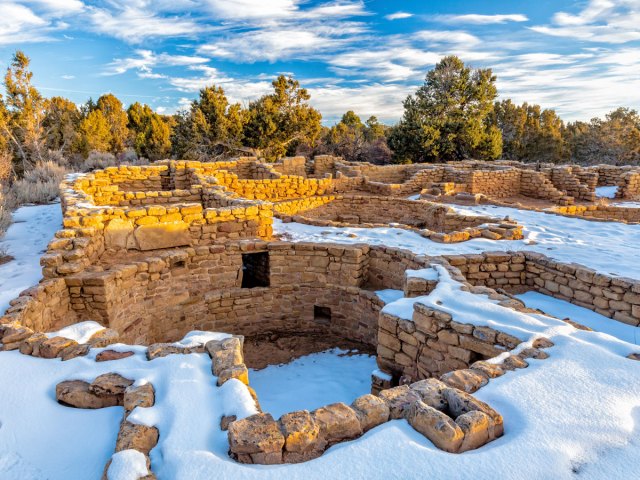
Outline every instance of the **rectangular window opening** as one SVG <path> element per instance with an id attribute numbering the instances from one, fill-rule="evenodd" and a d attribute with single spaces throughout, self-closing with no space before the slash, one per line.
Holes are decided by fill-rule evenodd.
<path id="1" fill-rule="evenodd" d="M 314 305 L 314 321 L 321 325 L 328 325 L 331 323 L 332 313 L 330 308 L 322 306 Z"/>
<path id="2" fill-rule="evenodd" d="M 242 281 L 241 288 L 270 287 L 269 255 L 268 252 L 259 252 L 257 253 L 252 253 L 242 254 Z"/>

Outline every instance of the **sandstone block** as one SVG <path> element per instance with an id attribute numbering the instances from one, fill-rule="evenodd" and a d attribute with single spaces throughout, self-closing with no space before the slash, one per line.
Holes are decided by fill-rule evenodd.
<path id="1" fill-rule="evenodd" d="M 394 387 L 380 392 L 380 398 L 384 400 L 388 406 L 390 411 L 390 418 L 395 419 L 404 418 L 405 415 L 412 403 L 413 403 L 421 399 L 416 392 L 410 389 L 409 385 L 401 385 L 403 386 Z"/>
<path id="2" fill-rule="evenodd" d="M 449 386 L 459 389 L 468 393 L 472 393 L 488 383 L 488 377 L 479 371 L 470 369 L 463 369 L 461 370 L 456 370 L 445 374 L 440 377 L 440 380 Z"/>
<path id="3" fill-rule="evenodd" d="M 452 453 L 457 453 L 461 446 L 464 438 L 464 434 L 460 427 L 449 417 L 445 414 L 437 410 L 419 400 L 413 403 L 407 414 L 407 420 L 414 429 L 422 434 L 432 442 L 437 447 L 445 451 Z"/>
<path id="4" fill-rule="evenodd" d="M 320 428 L 312 416 L 307 410 L 288 413 L 282 416 L 279 421 L 281 431 L 285 438 L 284 455 L 284 461 L 287 463 L 296 463 L 312 459 L 318 457 L 322 452 L 326 442 L 319 437 Z"/>
<path id="5" fill-rule="evenodd" d="M 366 394 L 357 398 L 351 405 L 359 419 L 362 430 L 365 432 L 389 420 L 390 412 L 386 402 L 380 398 L 370 394 Z"/>
<path id="6" fill-rule="evenodd" d="M 41 343 L 39 351 L 40 357 L 50 359 L 58 357 L 62 351 L 71 346 L 78 345 L 76 341 L 63 337 L 57 336 L 46 340 Z"/>
<path id="7" fill-rule="evenodd" d="M 59 403 L 76 408 L 91 409 L 96 409 L 114 406 L 118 405 L 119 401 L 116 396 L 99 396 L 93 393 L 89 389 L 89 383 L 77 379 L 72 381 L 63 381 L 56 386 L 56 398 Z"/>
<path id="8" fill-rule="evenodd" d="M 330 444 L 357 437 L 362 434 L 362 429 L 359 419 L 354 410 L 343 403 L 335 403 L 318 409 L 313 412 L 313 416 L 320 428 L 320 436 Z"/>
<path id="9" fill-rule="evenodd" d="M 125 389 L 123 399 L 123 405 L 126 411 L 131 412 L 135 407 L 147 408 L 153 406 L 155 402 L 155 391 L 153 385 L 149 383 L 136 387 L 130 386 Z"/>
<path id="10" fill-rule="evenodd" d="M 434 378 L 429 378 L 427 379 L 421 380 L 410 385 L 410 389 L 417 394 L 424 403 L 440 411 L 446 411 L 448 405 L 444 397 L 443 393 L 446 388 L 448 388 L 446 384 Z"/>
<path id="11" fill-rule="evenodd" d="M 455 422 L 461 429 L 464 435 L 464 438 L 459 450 L 460 453 L 478 448 L 486 444 L 491 440 L 489 433 L 493 428 L 491 419 L 488 415 L 481 411 L 470 411 L 458 417 Z"/>
<path id="12" fill-rule="evenodd" d="M 127 379 L 116 373 L 107 373 L 97 377 L 89 386 L 89 391 L 99 396 L 118 396 L 122 397 L 124 395 L 126 388 L 133 384 L 133 380 Z"/>
<path id="13" fill-rule="evenodd" d="M 159 433 L 157 427 L 150 427 L 145 425 L 135 424 L 124 420 L 121 424 L 116 443 L 116 452 L 130 449 L 134 449 L 148 455 L 151 449 L 155 447 L 158 441 Z"/>
<path id="14" fill-rule="evenodd" d="M 272 464 L 283 463 L 282 452 L 285 443 L 285 439 L 277 423 L 270 414 L 256 414 L 230 424 L 228 430 L 228 437 L 231 453 L 244 463 L 261 463 Z"/>

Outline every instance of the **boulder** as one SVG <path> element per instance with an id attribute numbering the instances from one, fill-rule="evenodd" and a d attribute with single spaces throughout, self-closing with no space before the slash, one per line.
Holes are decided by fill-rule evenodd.
<path id="1" fill-rule="evenodd" d="M 443 411 L 447 410 L 448 405 L 443 395 L 443 391 L 447 388 L 446 384 L 439 380 L 434 378 L 421 380 L 410 385 L 410 389 L 417 394 L 424 403 L 438 410 Z"/>
<path id="2" fill-rule="evenodd" d="M 285 439 L 277 423 L 270 414 L 261 413 L 230 423 L 228 431 L 228 436 L 231 454 L 243 463 L 274 464 L 283 463 L 283 450 Z"/>
<path id="3" fill-rule="evenodd" d="M 35 333 L 26 339 L 20 344 L 19 349 L 22 354 L 28 355 L 39 356 L 40 345 L 49 338 L 44 333 Z"/>
<path id="4" fill-rule="evenodd" d="M 285 438 L 284 455 L 284 463 L 297 463 L 309 460 L 320 456 L 327 442 L 319 437 L 320 428 L 311 414 L 307 410 L 288 413 L 282 416 L 279 420 L 280 428 Z"/>
<path id="5" fill-rule="evenodd" d="M 119 399 L 115 396 L 99 396 L 93 393 L 89 389 L 89 383 L 78 380 L 64 381 L 56 385 L 56 398 L 59 403 L 76 408 L 91 409 L 97 409 L 119 405 Z"/>
<path id="6" fill-rule="evenodd" d="M 489 430 L 489 437 L 492 439 L 502 436 L 503 432 L 503 417 L 487 404 L 479 400 L 471 395 L 454 388 L 449 388 L 444 391 L 444 395 L 449 405 L 449 413 L 452 417 L 456 418 L 470 411 L 480 411 L 488 415 L 492 422 L 491 428 Z"/>
<path id="7" fill-rule="evenodd" d="M 476 370 L 468 369 L 462 369 L 446 373 L 440 377 L 441 381 L 450 386 L 464 391 L 468 393 L 472 393 L 488 383 L 488 379 L 486 375 Z"/>
<path id="8" fill-rule="evenodd" d="M 16 323 L 5 325 L 2 331 L 3 332 L 2 339 L 2 350 L 15 350 L 19 348 L 22 342 L 33 335 L 33 330 L 27 327 L 22 326 Z"/>
<path id="9" fill-rule="evenodd" d="M 113 329 L 106 328 L 96 332 L 89 340 L 87 343 L 92 347 L 97 348 L 102 348 L 119 342 L 119 333 Z"/>
<path id="10" fill-rule="evenodd" d="M 59 336 L 55 336 L 57 337 L 50 338 L 44 341 L 40 344 L 39 353 L 39 357 L 50 359 L 58 357 L 64 349 L 79 344 L 74 340 Z"/>
<path id="11" fill-rule="evenodd" d="M 478 448 L 484 445 L 490 441 L 489 434 L 492 427 L 492 420 L 488 415 L 480 411 L 470 411 L 458 417 L 455 422 L 461 429 L 464 435 L 464 438 L 459 450 L 460 453 Z"/>
<path id="12" fill-rule="evenodd" d="M 97 362 L 112 361 L 121 359 L 129 357 L 135 354 L 133 351 L 121 351 L 109 350 L 105 350 L 96 355 L 95 361 Z"/>
<path id="13" fill-rule="evenodd" d="M 116 443 L 116 452 L 129 449 L 134 449 L 148 455 L 151 449 L 155 447 L 159 437 L 159 433 L 157 428 L 138 424 L 134 424 L 125 420 L 121 424 Z"/>
<path id="14" fill-rule="evenodd" d="M 503 362 L 501 366 L 505 370 L 511 371 L 517 369 L 524 368 L 528 367 L 528 363 L 517 355 L 509 355 Z"/>
<path id="15" fill-rule="evenodd" d="M 390 419 L 397 419 L 404 418 L 406 412 L 409 409 L 410 405 L 416 401 L 420 400 L 420 398 L 416 392 L 410 389 L 409 385 L 404 385 L 402 386 L 394 387 L 380 392 L 379 396 L 383 399 L 388 406 L 390 411 Z"/>
<path id="16" fill-rule="evenodd" d="M 223 431 L 227 431 L 229 426 L 231 423 L 236 421 L 237 420 L 237 416 L 236 415 L 232 415 L 228 416 L 227 415 L 223 415 L 220 420 L 220 429 Z"/>
<path id="17" fill-rule="evenodd" d="M 64 349 L 59 355 L 62 361 L 65 361 L 82 356 L 86 356 L 90 350 L 90 346 L 87 344 L 75 344 L 77 345 L 72 345 Z"/>
<path id="18" fill-rule="evenodd" d="M 354 410 L 343 403 L 335 403 L 318 409 L 313 412 L 313 416 L 320 428 L 320 436 L 330 444 L 336 443 L 345 440 L 356 438 L 362 434 L 362 428 L 359 420 Z"/>
<path id="19" fill-rule="evenodd" d="M 537 348 L 525 348 L 517 355 L 522 359 L 532 358 L 542 360 L 548 358 L 549 354 L 544 351 Z"/>
<path id="20" fill-rule="evenodd" d="M 219 387 L 231 379 L 234 378 L 244 383 L 242 384 L 249 385 L 248 370 L 244 364 L 243 364 L 230 367 L 223 370 L 217 375 L 218 379 L 217 384 Z"/>
<path id="21" fill-rule="evenodd" d="M 137 407 L 146 408 L 153 406 L 155 402 L 155 392 L 152 383 L 148 383 L 143 385 L 135 387 L 133 385 L 126 388 L 124 392 L 123 401 L 123 406 L 128 413 Z"/>
<path id="22" fill-rule="evenodd" d="M 490 363 L 485 361 L 477 361 L 471 365 L 470 368 L 483 374 L 489 378 L 496 378 L 505 374 L 505 372 L 501 366 L 497 364 Z"/>
<path id="23" fill-rule="evenodd" d="M 238 337 L 233 337 L 220 341 L 210 341 L 205 345 L 205 349 L 209 354 L 212 359 L 212 371 L 215 376 L 220 376 L 220 373 L 224 370 L 232 368 L 243 364 L 244 361 L 242 351 L 242 345 Z"/>
<path id="24" fill-rule="evenodd" d="M 389 420 L 390 412 L 389 408 L 385 401 L 380 398 L 370 394 L 366 394 L 357 398 L 351 405 L 351 407 L 355 412 L 360 422 L 363 433 Z"/>
<path id="25" fill-rule="evenodd" d="M 437 447 L 445 451 L 452 453 L 458 452 L 462 444 L 464 438 L 464 434 L 460 427 L 449 417 L 440 411 L 433 408 L 419 400 L 412 404 L 407 413 L 407 420 L 412 427 L 427 438 Z"/>
<path id="26" fill-rule="evenodd" d="M 119 396 L 122 398 L 127 388 L 134 383 L 133 380 L 127 379 L 116 373 L 107 373 L 96 377 L 89 387 L 89 390 L 93 393 L 100 396 Z"/>

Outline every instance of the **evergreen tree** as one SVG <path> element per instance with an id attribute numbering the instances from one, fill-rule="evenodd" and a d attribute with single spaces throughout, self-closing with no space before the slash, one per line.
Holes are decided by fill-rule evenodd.
<path id="1" fill-rule="evenodd" d="M 122 102 L 112 94 L 104 94 L 97 100 L 96 108 L 101 111 L 109 127 L 110 132 L 109 151 L 115 155 L 123 152 L 127 146 L 129 138 L 128 121 L 127 113 L 124 111 Z"/>
<path id="2" fill-rule="evenodd" d="M 162 116 L 156 113 L 147 105 L 142 105 L 136 102 L 127 109 L 127 113 L 129 120 L 128 126 L 131 132 L 133 139 L 133 146 L 138 156 L 144 157 L 154 161 L 165 158 L 169 155 L 171 147 L 170 136 L 171 133 L 169 125 Z"/>
<path id="3" fill-rule="evenodd" d="M 264 96 L 249 104 L 248 120 L 244 128 L 244 137 L 247 145 L 258 150 L 266 158 L 273 161 L 283 156 L 295 154 L 296 149 L 300 144 L 314 145 L 321 131 L 321 114 L 307 103 L 310 97 L 306 89 L 301 88 L 298 81 L 281 75 L 272 82 L 275 92 Z"/>
<path id="4" fill-rule="evenodd" d="M 77 141 L 78 127 L 81 120 L 81 114 L 76 105 L 72 102 L 62 97 L 52 97 L 46 101 L 45 108 L 45 117 L 43 123 L 46 133 L 46 146 L 48 150 L 56 150 L 65 153 L 69 153 L 74 145 Z"/>
<path id="5" fill-rule="evenodd" d="M 80 152 L 86 157 L 92 151 L 106 152 L 111 150 L 113 143 L 111 129 L 107 119 L 101 109 L 95 109 L 88 114 L 80 123 L 78 130 L 78 137 L 75 150 Z"/>
<path id="6" fill-rule="evenodd" d="M 485 159 L 494 159 L 500 156 L 501 145 L 490 121 L 497 92 L 495 84 L 496 78 L 490 69 L 470 70 L 458 57 L 449 56 L 443 58 L 427 75 L 423 86 L 405 100 L 403 117 L 399 124 L 392 130 L 389 141 L 399 160 L 424 161 L 443 161 L 477 157 Z"/>
<path id="7" fill-rule="evenodd" d="M 29 69 L 30 59 L 21 51 L 17 51 L 14 55 L 10 65 L 7 70 L 4 80 L 6 95 L 7 124 L 5 128 L 5 136 L 9 139 L 15 158 L 20 162 L 22 171 L 41 160 L 45 151 L 45 138 L 43 124 L 45 113 L 44 109 L 45 101 L 38 91 L 31 83 L 33 74 Z"/>

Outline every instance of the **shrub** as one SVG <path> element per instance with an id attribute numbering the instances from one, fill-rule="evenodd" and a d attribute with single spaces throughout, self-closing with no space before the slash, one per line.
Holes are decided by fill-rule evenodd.
<path id="1" fill-rule="evenodd" d="M 8 203 L 13 206 L 17 206 L 28 203 L 42 204 L 52 202 L 59 194 L 59 185 L 67 171 L 65 168 L 51 161 L 40 162 L 32 169 L 26 172 L 23 178 L 15 182 L 11 188 L 11 194 Z"/>
<path id="2" fill-rule="evenodd" d="M 2 237 L 6 231 L 11 222 L 11 206 L 9 205 L 7 196 L 5 193 L 4 189 L 0 189 L 0 237 Z M 0 257 L 4 256 L 2 251 L 0 251 Z"/>

